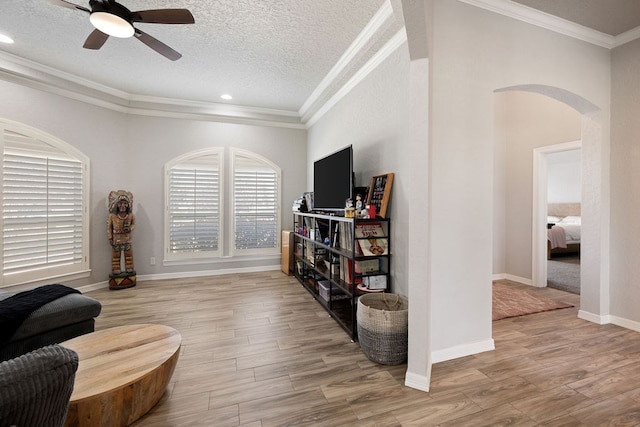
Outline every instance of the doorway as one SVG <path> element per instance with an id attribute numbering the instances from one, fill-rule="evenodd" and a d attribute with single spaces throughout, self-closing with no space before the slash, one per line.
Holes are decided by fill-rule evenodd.
<path id="1" fill-rule="evenodd" d="M 581 140 L 534 149 L 533 234 L 533 285 L 539 287 L 554 287 L 574 293 L 580 293 L 580 260 L 579 256 L 581 211 Z M 549 236 L 557 231 L 568 242 L 553 251 L 553 255 L 549 256 Z M 563 228 L 559 231 L 553 226 Z"/>
<path id="2" fill-rule="evenodd" d="M 581 149 L 573 149 L 547 153 L 547 225 L 548 233 L 555 233 L 555 237 L 564 234 L 565 244 L 548 251 L 547 262 L 547 286 L 553 288 L 580 295 L 580 281 L 581 203 Z"/>

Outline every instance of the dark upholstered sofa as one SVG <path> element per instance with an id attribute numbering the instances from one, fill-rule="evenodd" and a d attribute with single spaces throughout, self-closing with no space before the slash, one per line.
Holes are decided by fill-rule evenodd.
<path id="1" fill-rule="evenodd" d="M 99 301 L 79 293 L 75 293 L 66 295 L 47 303 L 34 311 L 26 318 L 7 342 L 0 343 L 0 361 L 7 360 L 47 345 L 54 344 L 94 331 L 96 317 L 100 314 L 102 306 Z M 10 297 L 17 292 L 0 291 L 0 301 Z"/>
<path id="2" fill-rule="evenodd" d="M 0 363 L 0 426 L 38 427 L 59 427 L 64 424 L 69 405 L 69 401 L 74 387 L 74 380 L 78 365 L 78 355 L 73 351 L 58 345 L 44 347 L 12 359 Z"/>

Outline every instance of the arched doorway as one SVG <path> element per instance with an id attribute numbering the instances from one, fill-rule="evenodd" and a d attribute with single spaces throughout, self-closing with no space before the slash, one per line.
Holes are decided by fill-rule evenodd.
<path id="1" fill-rule="evenodd" d="M 603 307 L 608 307 L 608 283 L 602 279 L 602 272 L 609 269 L 607 255 L 608 239 L 601 229 L 602 216 L 606 211 L 606 194 L 601 194 L 602 182 L 607 179 L 603 165 L 605 154 L 602 149 L 601 113 L 599 108 L 583 98 L 564 89 L 541 85 L 520 85 L 498 89 L 496 93 L 519 91 L 536 93 L 559 101 L 577 112 L 580 118 L 580 133 L 579 137 L 582 141 L 582 158 L 581 162 L 582 172 L 582 239 L 583 267 L 581 271 L 582 295 L 579 316 L 588 320 L 599 322 Z M 546 279 L 545 266 L 546 258 L 541 255 L 545 249 L 541 248 L 542 242 L 547 242 L 535 234 L 537 229 L 532 226 L 532 235 L 529 243 L 532 263 L 529 278 L 532 285 L 538 285 Z M 531 224 L 540 223 L 546 215 L 541 204 L 535 205 L 531 203 Z"/>

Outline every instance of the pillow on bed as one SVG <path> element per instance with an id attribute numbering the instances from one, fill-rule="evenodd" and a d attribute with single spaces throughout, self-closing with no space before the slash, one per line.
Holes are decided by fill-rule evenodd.
<path id="1" fill-rule="evenodd" d="M 567 216 L 563 218 L 562 219 L 558 224 L 567 224 L 580 225 L 581 223 L 581 217 L 579 216 Z"/>
<path id="2" fill-rule="evenodd" d="M 557 216 L 553 216 L 549 215 L 547 217 L 547 223 L 553 223 L 553 224 L 557 223 L 561 221 L 561 218 Z"/>

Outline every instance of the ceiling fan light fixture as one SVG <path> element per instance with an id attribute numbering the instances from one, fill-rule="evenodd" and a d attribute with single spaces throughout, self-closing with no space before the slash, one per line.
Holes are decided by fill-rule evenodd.
<path id="1" fill-rule="evenodd" d="M 10 37 L 1 33 L 0 34 L 0 43 L 11 44 L 15 43 L 14 42 L 14 40 Z"/>
<path id="2" fill-rule="evenodd" d="M 133 25 L 125 19 L 112 13 L 108 12 L 97 11 L 91 13 L 90 18 L 92 25 L 100 31 L 110 36 L 121 38 L 128 38 L 133 36 L 135 31 Z"/>

